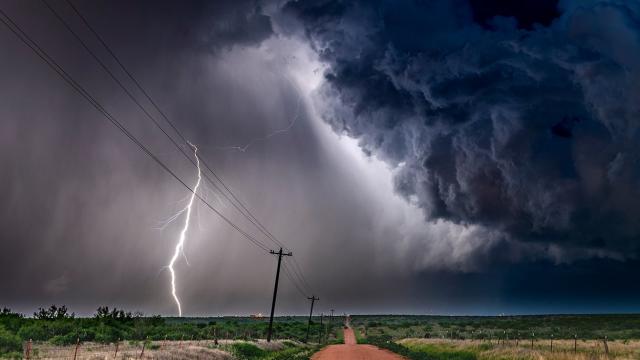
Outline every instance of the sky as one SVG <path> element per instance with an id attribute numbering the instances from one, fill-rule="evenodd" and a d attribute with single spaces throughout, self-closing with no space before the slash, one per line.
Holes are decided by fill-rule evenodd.
<path id="1" fill-rule="evenodd" d="M 640 274 L 640 154 L 639 150 L 640 82 L 640 2 L 616 0 L 546 0 L 314 1 L 270 0 L 198 2 L 129 1 L 5 1 L 0 2 L 0 20 L 14 23 L 189 188 L 198 181 L 192 153 L 163 118 L 164 113 L 216 174 L 202 168 L 204 179 L 196 199 L 183 250 L 175 263 L 176 289 L 185 316 L 269 313 L 277 259 L 230 226 L 226 219 L 271 251 L 279 246 L 236 210 L 218 177 L 274 237 L 292 251 L 295 258 L 283 257 L 288 272 L 281 275 L 276 314 L 306 314 L 310 295 L 318 296 L 317 312 L 478 315 L 562 313 L 637 312 L 640 289 L 633 285 Z M 170 316 L 177 315 L 168 266 L 184 224 L 185 213 L 176 214 L 187 205 L 191 192 L 137 146 L 8 29 L 0 23 L 0 272 L 0 305 L 29 314 L 41 306 L 64 304 L 79 315 L 90 315 L 101 305 Z M 111 51 L 163 112 L 158 112 L 109 52 Z M 145 114 L 118 84 L 124 86 L 149 115 Z M 177 148 L 162 131 L 178 140 Z M 107 51 L 91 29 L 110 47 Z"/>

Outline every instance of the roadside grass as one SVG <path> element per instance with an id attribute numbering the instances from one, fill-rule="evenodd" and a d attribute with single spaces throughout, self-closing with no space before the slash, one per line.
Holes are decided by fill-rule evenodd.
<path id="1" fill-rule="evenodd" d="M 473 348 L 461 348 L 447 344 L 406 344 L 401 346 L 407 347 L 410 351 L 426 354 L 430 358 L 436 360 L 476 360 L 478 357 L 479 349 Z"/>
<path id="2" fill-rule="evenodd" d="M 424 359 L 420 357 L 411 356 L 414 352 L 426 355 L 426 359 L 487 360 L 536 360 L 540 359 L 555 360 L 640 359 L 640 341 L 611 341 L 607 343 L 608 355 L 604 349 L 604 343 L 597 341 L 588 341 L 578 342 L 578 347 L 574 353 L 574 342 L 569 340 L 555 340 L 552 352 L 549 338 L 534 344 L 533 348 L 526 342 L 521 342 L 516 346 L 515 342 L 508 342 L 504 344 L 489 343 L 480 341 L 452 341 L 433 339 L 405 339 L 397 342 L 396 344 L 409 350 L 406 356 L 410 359 Z"/>
<path id="3" fill-rule="evenodd" d="M 363 337 L 360 332 L 359 328 L 353 330 L 358 344 L 370 344 L 390 351 L 403 356 L 411 360 L 478 360 L 477 354 L 468 349 L 459 349 L 453 346 L 437 344 L 417 344 L 411 343 L 403 344 L 393 341 L 389 335 Z"/>
<path id="4" fill-rule="evenodd" d="M 332 341 L 332 343 L 337 344 L 343 344 L 344 342 L 344 332 L 341 330 L 337 332 L 335 340 Z"/>
<path id="5" fill-rule="evenodd" d="M 364 327 L 352 327 L 356 341 L 357 344 L 362 344 L 367 343 L 366 338 L 364 335 Z"/>
<path id="6" fill-rule="evenodd" d="M 238 360 L 306 360 L 310 358 L 312 354 L 319 350 L 318 346 L 311 346 L 301 345 L 291 342 L 282 343 L 282 346 L 265 349 L 253 343 L 245 342 L 239 342 L 229 345 L 229 352 L 233 354 Z"/>
<path id="7" fill-rule="evenodd" d="M 442 339 L 471 340 L 524 339 L 529 339 L 533 337 L 537 339 L 573 339 L 575 335 L 580 340 L 602 340 L 606 337 L 610 340 L 629 340 L 640 339 L 640 314 L 603 314 L 601 315 L 557 315 L 503 316 L 447 316 L 425 315 L 352 315 L 350 321 L 353 328 L 366 328 L 366 334 L 370 336 L 378 336 L 389 335 L 394 339 L 413 338 L 435 338 Z"/>

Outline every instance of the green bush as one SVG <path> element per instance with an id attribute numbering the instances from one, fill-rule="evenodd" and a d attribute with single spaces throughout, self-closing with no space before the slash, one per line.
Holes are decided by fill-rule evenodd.
<path id="1" fill-rule="evenodd" d="M 49 342 L 54 345 L 63 346 L 74 344 L 76 343 L 77 339 L 77 337 L 72 333 L 67 333 L 69 334 L 61 335 L 57 335 L 50 339 Z"/>
<path id="2" fill-rule="evenodd" d="M 18 331 L 18 335 L 22 340 L 26 341 L 30 340 L 39 341 L 47 341 L 50 337 L 50 333 L 46 327 L 41 324 L 31 323 L 33 324 L 27 324 L 22 326 Z"/>
<path id="3" fill-rule="evenodd" d="M 20 338 L 16 335 L 8 331 L 2 326 L 0 326 L 0 355 L 7 355 L 16 352 L 20 353 L 22 350 L 22 343 Z"/>
<path id="4" fill-rule="evenodd" d="M 95 330 L 95 334 L 94 341 L 101 343 L 112 343 L 117 341 L 126 337 L 123 331 L 116 327 L 110 326 L 104 324 L 100 324 Z"/>
<path id="5" fill-rule="evenodd" d="M 270 360 L 306 360 L 310 359 L 311 355 L 316 352 L 319 348 L 312 347 L 308 348 L 304 347 L 292 347 L 279 351 L 270 353 L 267 359 Z"/>
<path id="6" fill-rule="evenodd" d="M 425 354 L 429 359 L 444 360 L 474 360 L 478 357 L 474 353 L 470 351 L 460 350 L 441 345 L 431 344 L 424 344 L 422 345 L 412 346 L 409 350 L 414 353 L 418 353 Z"/>
<path id="7" fill-rule="evenodd" d="M 238 358 L 250 360 L 251 359 L 258 359 L 266 357 L 268 354 L 268 352 L 260 348 L 255 345 L 249 343 L 245 343 L 241 342 L 242 343 L 236 343 L 232 345 L 232 351 Z"/>

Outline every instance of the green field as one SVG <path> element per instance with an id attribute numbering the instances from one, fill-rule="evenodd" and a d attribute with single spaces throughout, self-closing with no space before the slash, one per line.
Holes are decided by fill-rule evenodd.
<path id="1" fill-rule="evenodd" d="M 274 324 L 274 338 L 279 340 L 272 346 L 265 343 L 268 324 L 268 318 L 240 317 L 217 317 L 183 318 L 152 316 L 144 316 L 113 309 L 101 308 L 92 317 L 76 317 L 63 307 L 52 307 L 47 309 L 41 309 L 32 316 L 25 316 L 6 309 L 0 312 L 0 357 L 20 357 L 28 341 L 32 339 L 33 349 L 41 352 L 64 351 L 70 353 L 79 339 L 82 351 L 98 353 L 113 351 L 116 343 L 120 345 L 123 352 L 140 353 L 145 346 L 147 351 L 156 351 L 159 359 L 162 352 L 179 356 L 181 351 L 222 351 L 239 359 L 306 359 L 323 344 L 342 342 L 342 317 L 334 317 L 330 327 L 326 318 L 321 328 L 318 317 L 314 317 L 311 327 L 309 345 L 304 344 L 307 328 L 307 318 L 302 316 L 276 317 Z M 471 316 L 435 316 L 357 315 L 350 318 L 359 343 L 370 343 L 399 353 L 410 359 L 452 359 L 457 360 L 558 358 L 562 356 L 597 358 L 603 356 L 640 359 L 640 315 L 562 315 L 485 317 Z M 555 341 L 555 349 L 552 348 L 551 340 Z"/>
<path id="2" fill-rule="evenodd" d="M 224 339 L 250 342 L 266 338 L 269 318 L 239 317 L 180 318 L 165 318 L 158 316 L 145 317 L 140 314 L 133 314 L 115 309 L 100 308 L 94 316 L 81 318 L 73 315 L 64 307 L 53 307 L 41 309 L 30 317 L 15 313 L 7 309 L 0 311 L 0 356 L 16 357 L 20 355 L 29 339 L 34 343 L 61 346 L 75 345 L 77 341 L 83 343 L 110 344 L 122 341 L 134 342 L 189 341 Z M 308 321 L 307 317 L 288 316 L 275 318 L 273 339 L 284 339 L 299 343 L 306 339 Z M 330 326 L 326 319 L 321 327 L 317 317 L 313 317 L 310 330 L 309 343 L 326 343 L 340 341 L 342 321 L 336 317 Z M 242 351 L 235 348 L 230 348 L 225 350 Z M 296 352 L 290 348 L 287 352 Z"/>
<path id="3" fill-rule="evenodd" d="M 634 314 L 620 314 L 618 315 L 547 315 L 525 316 L 495 316 L 491 317 L 469 316 L 411 316 L 357 315 L 351 317 L 351 323 L 355 330 L 367 336 L 387 336 L 392 339 L 415 338 L 465 339 L 505 340 L 526 339 L 536 338 L 541 339 L 573 339 L 575 335 L 579 339 L 590 340 L 607 338 L 613 340 L 617 339 L 621 340 L 640 339 L 640 315 Z"/>
<path id="4" fill-rule="evenodd" d="M 559 315 L 486 317 L 468 316 L 351 316 L 351 324 L 356 332 L 359 343 L 369 343 L 392 351 L 412 360 L 531 360 L 540 359 L 559 360 L 640 359 L 640 315 L 626 315 Z"/>

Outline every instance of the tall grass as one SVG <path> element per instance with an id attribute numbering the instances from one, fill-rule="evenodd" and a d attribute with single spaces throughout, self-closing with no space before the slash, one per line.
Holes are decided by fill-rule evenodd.
<path id="1" fill-rule="evenodd" d="M 541 359 L 558 360 L 640 359 L 640 341 L 609 341 L 607 345 L 609 350 L 607 355 L 603 342 L 594 340 L 584 341 L 578 341 L 574 351 L 574 340 L 553 340 L 553 350 L 551 350 L 551 339 L 538 340 L 532 348 L 530 342 L 522 342 L 509 341 L 503 344 L 491 343 L 484 341 L 459 340 L 455 341 L 436 339 L 405 339 L 398 342 L 398 344 L 412 351 L 428 355 L 430 359 L 491 360 L 537 360 Z"/>

